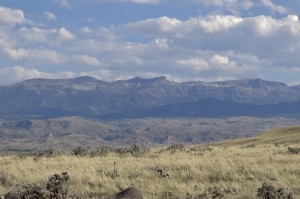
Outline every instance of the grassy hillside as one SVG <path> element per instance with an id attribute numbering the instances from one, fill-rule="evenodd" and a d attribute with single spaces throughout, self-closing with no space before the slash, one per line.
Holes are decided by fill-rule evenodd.
<path id="1" fill-rule="evenodd" d="M 276 182 L 284 191 L 293 194 L 294 198 L 300 198 L 300 154 L 291 154 L 287 147 L 300 147 L 300 127 L 291 127 L 273 130 L 251 138 L 193 146 L 174 145 L 163 148 L 154 148 L 147 152 L 134 148 L 129 150 L 121 149 L 116 150 L 102 149 L 97 152 L 82 153 L 83 157 L 67 154 L 60 155 L 48 154 L 50 156 L 34 155 L 29 156 L 19 155 L 2 155 L 0 163 L 0 197 L 19 184 L 34 183 L 45 188 L 48 177 L 56 173 L 68 172 L 70 176 L 69 194 L 71 198 L 98 198 L 114 194 L 131 186 L 139 187 L 143 192 L 146 199 L 173 199 L 212 198 L 247 199 L 256 198 L 258 188 L 266 181 Z"/>
<path id="2" fill-rule="evenodd" d="M 221 146 L 244 146 L 268 144 L 283 145 L 288 145 L 299 144 L 300 142 L 300 128 L 299 126 L 296 126 L 292 127 L 288 127 L 280 128 L 273 130 L 260 134 L 259 135 L 244 139 L 237 139 L 224 141 L 215 143 L 214 145 Z"/>

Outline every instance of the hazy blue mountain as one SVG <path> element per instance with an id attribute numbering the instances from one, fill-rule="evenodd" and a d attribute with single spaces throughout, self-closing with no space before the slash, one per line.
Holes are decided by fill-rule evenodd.
<path id="1" fill-rule="evenodd" d="M 290 113 L 299 111 L 289 107 L 297 107 L 300 100 L 300 86 L 288 87 L 285 83 L 266 81 L 259 79 L 248 79 L 205 83 L 207 82 L 188 82 L 178 83 L 167 80 L 166 77 L 159 77 L 151 79 L 145 79 L 137 77 L 132 79 L 112 82 L 104 82 L 91 77 L 79 77 L 71 79 L 32 79 L 8 86 L 4 86 L 0 87 L 0 116 L 4 118 L 26 117 L 41 118 L 51 118 L 67 116 L 80 116 L 97 118 L 134 117 L 155 115 L 157 117 L 161 115 L 172 115 L 172 111 L 176 115 L 194 116 L 219 115 L 233 115 L 235 114 L 242 115 L 246 112 L 248 116 L 252 111 L 255 115 L 271 113 L 271 115 L 284 112 Z M 269 108 L 279 111 L 269 111 Z"/>
<path id="2" fill-rule="evenodd" d="M 215 99 L 207 99 L 202 101 L 194 102 L 187 102 L 171 104 L 166 105 L 158 107 L 150 108 L 143 112 L 139 112 L 138 115 L 128 115 L 127 117 L 137 117 L 135 118 L 152 117 L 179 118 L 182 117 L 211 117 L 215 118 L 222 117 L 245 116 L 252 117 L 287 117 L 300 118 L 300 101 L 296 102 L 284 102 L 276 104 L 256 105 L 231 102 L 228 102 Z M 124 118 L 127 116 L 122 116 Z"/>
<path id="3" fill-rule="evenodd" d="M 110 144 L 130 144 L 138 141 L 150 144 L 199 143 L 254 135 L 265 130 L 285 125 L 294 125 L 299 124 L 300 112 L 300 86 L 288 87 L 285 83 L 265 81 L 258 79 L 248 79 L 207 83 L 203 82 L 186 82 L 180 83 L 169 81 L 164 76 L 151 79 L 136 78 L 111 82 L 104 82 L 91 77 L 80 77 L 71 79 L 32 79 L 8 86 L 0 87 L 0 143 L 3 148 L 38 148 L 57 147 L 70 148 L 80 145 L 94 146 Z"/>
<path id="4" fill-rule="evenodd" d="M 300 92 L 300 85 L 295 85 L 297 86 L 292 86 L 290 87 L 292 90 L 296 90 L 294 91 Z"/>

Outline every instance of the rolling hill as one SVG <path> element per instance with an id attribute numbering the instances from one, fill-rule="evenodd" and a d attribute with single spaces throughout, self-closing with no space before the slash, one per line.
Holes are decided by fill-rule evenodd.
<path id="1" fill-rule="evenodd" d="M 216 145 L 221 146 L 251 146 L 268 144 L 281 145 L 299 145 L 300 143 L 300 126 L 293 126 L 289 127 L 283 127 L 268 131 L 258 135 L 252 137 L 240 139 L 229 140 L 227 141 L 223 141 L 215 143 Z"/>
<path id="2" fill-rule="evenodd" d="M 105 121 L 86 119 L 75 117 L 60 118 L 41 120 L 34 119 L 28 120 L 11 121 L 7 120 L 0 120 L 0 141 L 1 149 L 41 149 L 50 148 L 71 149 L 80 145 L 89 148 L 95 148 L 101 146 L 114 146 L 131 145 L 136 142 L 140 144 L 145 144 L 148 146 L 179 144 L 193 144 L 210 143 L 218 141 L 239 138 L 250 137 L 271 129 L 286 126 L 292 126 L 299 125 L 300 120 L 279 117 L 275 118 L 234 117 L 222 118 L 155 118 L 133 119 Z"/>

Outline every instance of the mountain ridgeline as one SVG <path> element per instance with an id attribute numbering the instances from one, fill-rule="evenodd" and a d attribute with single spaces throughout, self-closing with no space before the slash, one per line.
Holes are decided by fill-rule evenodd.
<path id="1" fill-rule="evenodd" d="M 0 116 L 5 119 L 26 118 L 38 118 L 45 119 L 69 116 L 80 116 L 92 118 L 108 119 L 158 117 L 192 117 L 207 116 L 212 117 L 235 116 L 258 116 L 262 117 L 269 116 L 300 117 L 300 86 L 292 86 L 290 87 L 283 83 L 278 82 L 266 81 L 259 79 L 249 79 L 213 82 L 208 83 L 196 81 L 179 83 L 167 80 L 166 77 L 159 77 L 151 79 L 145 79 L 137 77 L 129 80 L 123 80 L 112 82 L 106 82 L 90 77 L 85 76 L 71 79 L 34 79 L 28 80 L 12 85 L 0 87 Z"/>

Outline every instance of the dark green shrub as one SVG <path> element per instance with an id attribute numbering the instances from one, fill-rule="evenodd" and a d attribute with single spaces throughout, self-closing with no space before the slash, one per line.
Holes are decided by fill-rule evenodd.
<path id="1" fill-rule="evenodd" d="M 63 152 L 52 148 L 47 148 L 49 149 L 45 149 L 44 151 L 35 152 L 35 157 L 39 157 L 37 158 L 44 157 L 53 157 L 58 156 L 64 154 Z"/>
<path id="2" fill-rule="evenodd" d="M 175 152 L 178 151 L 183 151 L 184 147 L 184 145 L 182 144 L 172 144 L 174 145 L 170 145 L 167 149 L 169 151 Z"/>
<path id="3" fill-rule="evenodd" d="M 52 199 L 66 199 L 68 194 L 69 186 L 69 182 L 70 178 L 67 172 L 63 172 L 60 176 L 60 174 L 55 174 L 49 178 L 46 188 L 49 192 L 49 198 Z"/>
<path id="4" fill-rule="evenodd" d="M 4 196 L 4 199 L 48 199 L 48 193 L 43 190 L 40 186 L 33 184 L 26 184 L 28 185 L 19 186 L 12 190 Z"/>
<path id="5" fill-rule="evenodd" d="M 77 147 L 74 149 L 73 149 L 71 153 L 76 156 L 84 156 L 88 155 L 88 150 L 82 147 L 83 146 L 79 146 Z"/>
<path id="6" fill-rule="evenodd" d="M 292 193 L 288 190 L 283 188 L 278 187 L 276 183 L 274 182 L 265 182 L 262 186 L 262 187 L 258 189 L 257 194 L 258 197 L 262 199 L 293 199 Z"/>
<path id="7" fill-rule="evenodd" d="M 149 152 L 149 148 L 148 148 L 144 145 L 138 145 L 136 141 L 130 148 L 129 150 L 132 155 L 136 157 L 138 157 L 142 156 L 148 152 Z"/>
<path id="8" fill-rule="evenodd" d="M 105 146 L 100 146 L 102 147 L 97 147 L 96 149 L 91 151 L 90 154 L 91 157 L 100 156 L 104 156 L 111 152 L 114 152 L 115 149 L 113 147 Z"/>
<path id="9" fill-rule="evenodd" d="M 49 178 L 49 180 L 47 184 L 46 189 L 42 187 L 35 184 L 28 184 L 20 186 L 17 186 L 17 187 L 13 189 L 4 196 L 4 199 L 67 199 L 68 197 L 69 183 L 70 178 L 66 171 L 61 174 L 55 174 Z"/>
<path id="10" fill-rule="evenodd" d="M 293 154 L 300 154 L 300 148 L 294 148 L 288 147 L 288 151 Z"/>
<path id="11" fill-rule="evenodd" d="M 180 199 L 180 197 L 176 196 L 176 194 L 172 192 L 168 191 L 164 191 L 166 192 L 162 192 L 160 195 L 159 199 Z"/>
<path id="12" fill-rule="evenodd" d="M 0 186 L 5 186 L 7 183 L 8 176 L 7 175 L 5 172 L 0 171 Z"/>
<path id="13" fill-rule="evenodd" d="M 211 194 L 211 198 L 214 199 L 219 199 L 224 197 L 224 194 L 222 192 L 220 187 L 214 186 L 213 188 L 209 188 L 208 191 L 209 194 Z"/>

